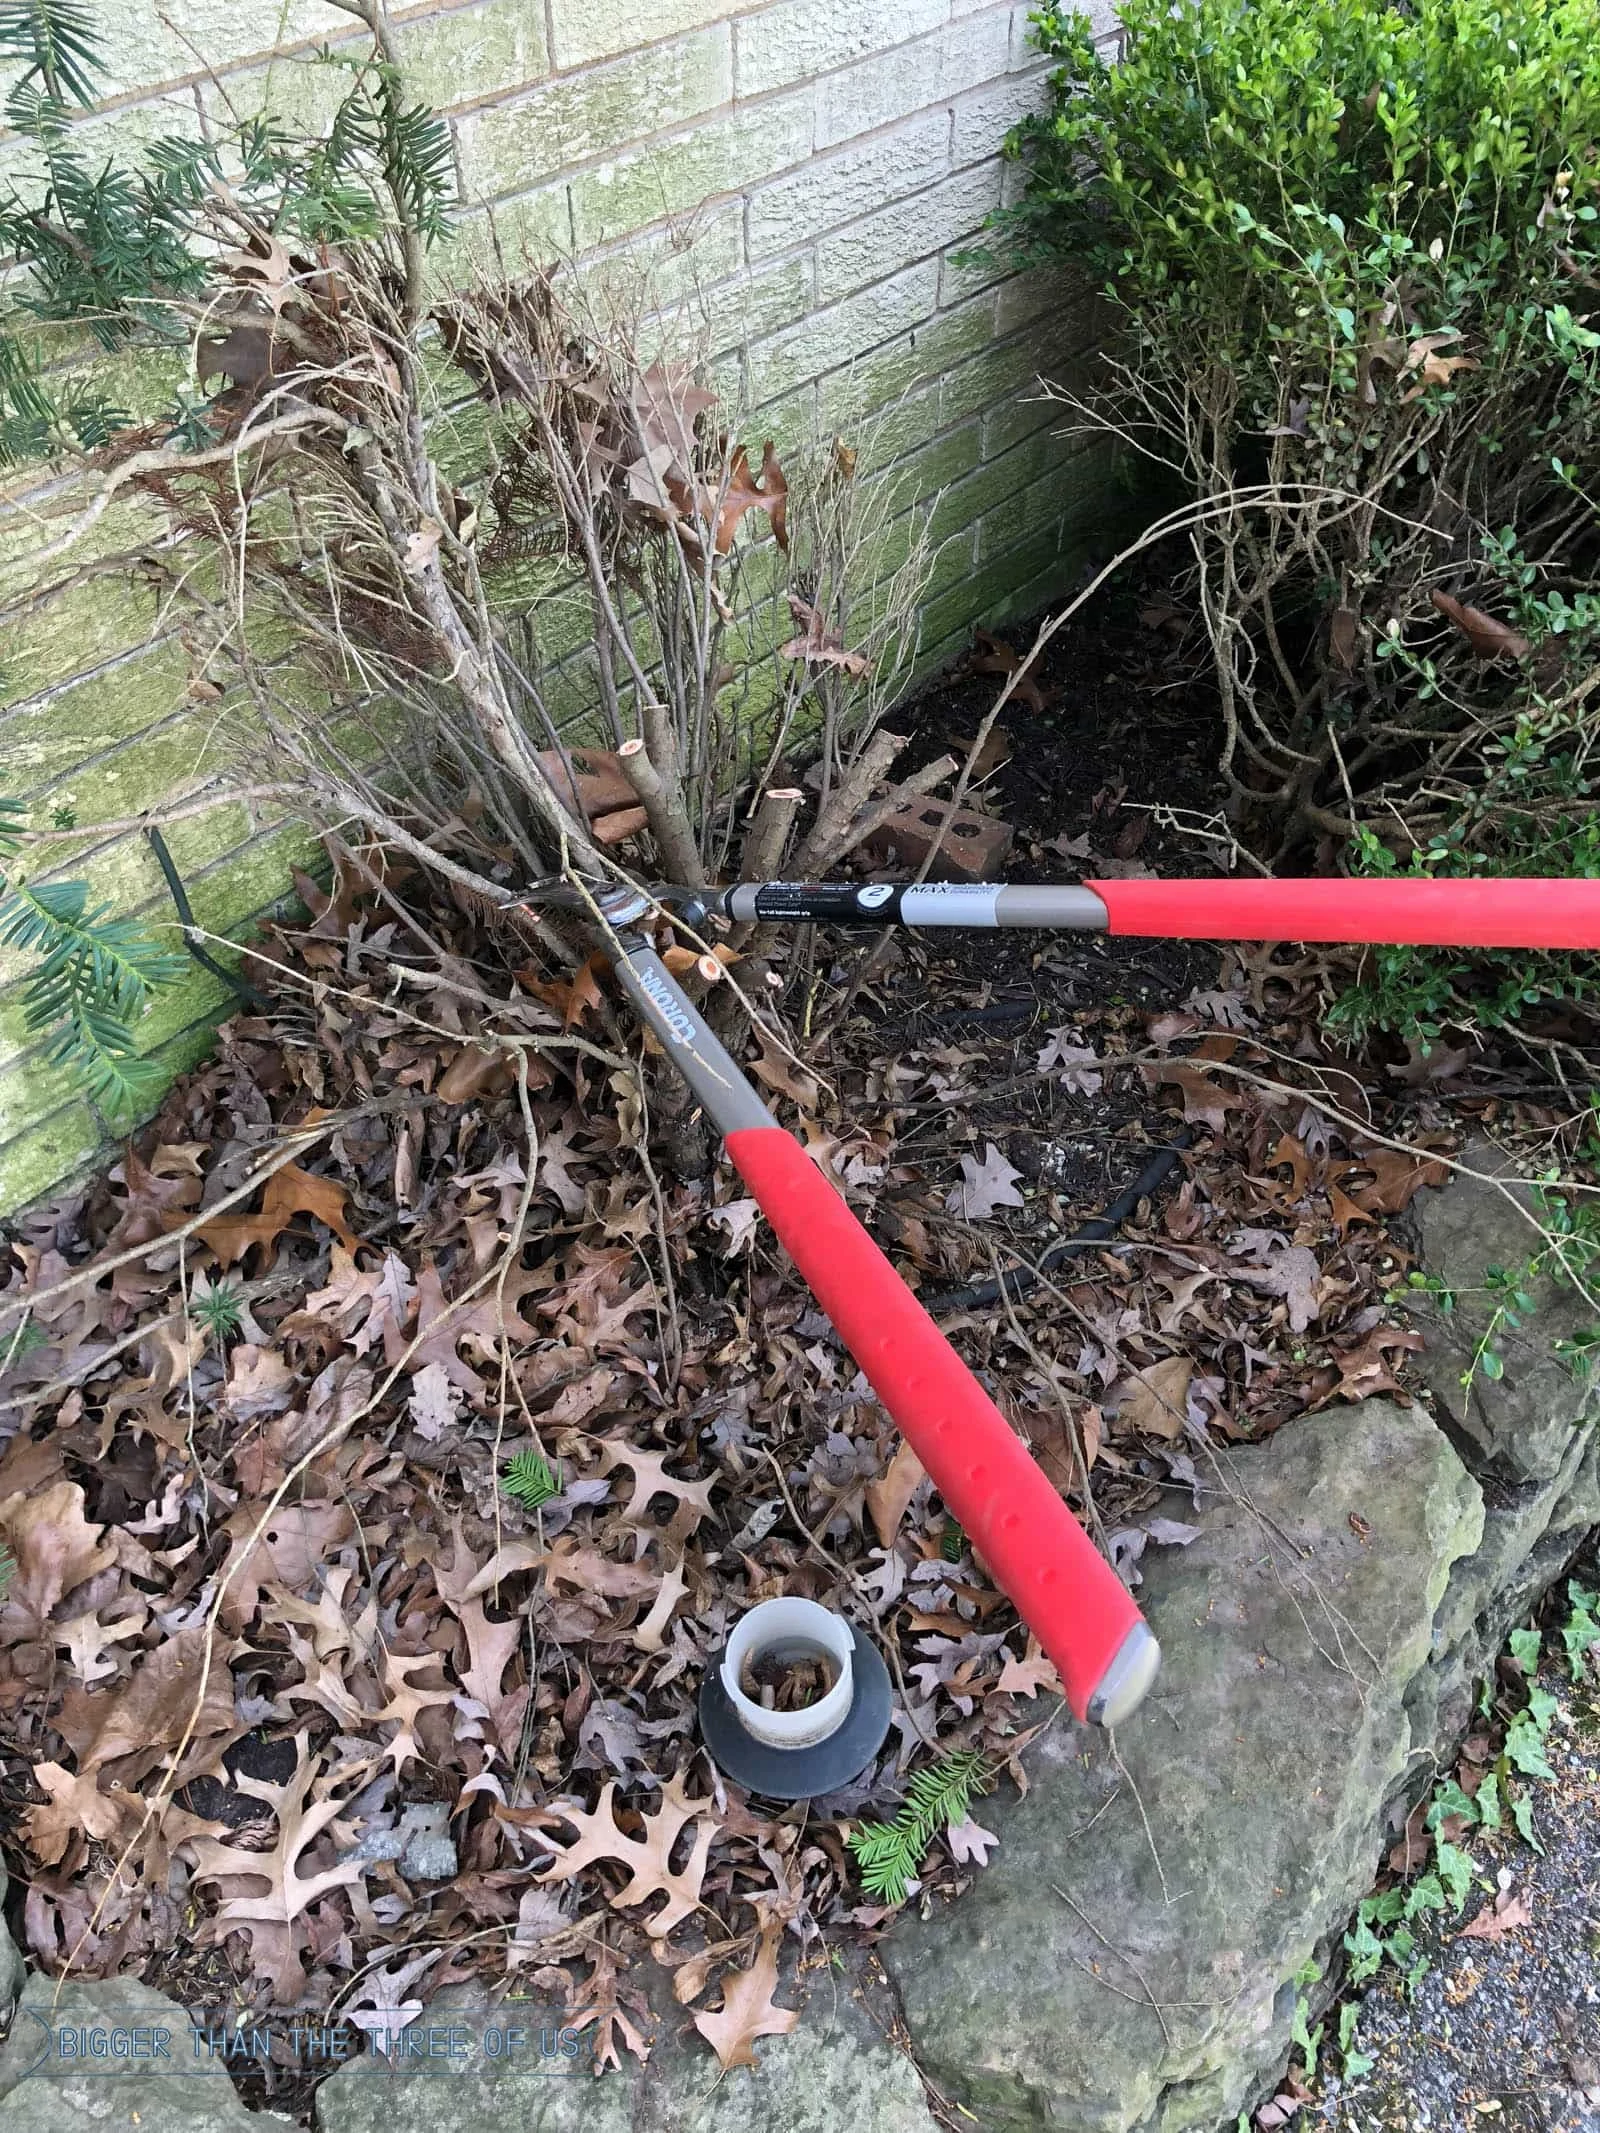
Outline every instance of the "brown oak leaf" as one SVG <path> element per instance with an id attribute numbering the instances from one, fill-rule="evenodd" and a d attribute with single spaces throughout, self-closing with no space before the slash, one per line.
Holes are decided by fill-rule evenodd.
<path id="1" fill-rule="evenodd" d="M 1524 1895 L 1510 1890 L 1501 1890 L 1495 1899 L 1493 1907 L 1480 1912 L 1462 1931 L 1459 1938 L 1473 1938 L 1494 1942 L 1531 1923 L 1531 1911 Z"/>
<path id="2" fill-rule="evenodd" d="M 262 1272 L 274 1264 L 278 1238 L 296 1214 L 310 1214 L 332 1230 L 345 1250 L 353 1255 L 362 1242 L 350 1230 L 345 1219 L 347 1193 L 336 1181 L 309 1173 L 294 1163 L 286 1164 L 265 1183 L 260 1210 L 254 1215 L 224 1214 L 199 1227 L 197 1235 L 215 1254 L 221 1267 L 233 1265 L 255 1247 L 263 1252 Z"/>
<path id="3" fill-rule="evenodd" d="M 752 2047 L 759 2036 L 788 2034 L 799 2022 L 799 2012 L 777 2006 L 772 1998 L 778 1984 L 777 1954 L 781 1928 L 775 1921 L 762 1930 L 754 1960 L 747 1970 L 723 1976 L 723 2005 L 715 2012 L 695 2014 L 694 2025 L 715 2050 L 723 2070 L 758 2064 Z"/>
<path id="4" fill-rule="evenodd" d="M 80 1833 L 100 1842 L 110 1842 L 120 1830 L 125 1810 L 132 1804 L 129 1795 L 119 1799 L 100 1790 L 94 1773 L 73 1774 L 52 1761 L 33 1765 L 32 1778 L 49 1796 L 45 1804 L 29 1807 L 23 1815 L 23 1831 L 29 1849 L 40 1864 L 48 1867 L 61 1861 Z"/>
<path id="5" fill-rule="evenodd" d="M 9 1605 L 42 1622 L 64 1596 L 116 1560 L 116 1549 L 102 1538 L 107 1528 L 85 1520 L 85 1491 L 75 1483 L 63 1481 L 28 1495 L 20 1492 L 0 1501 L 0 1536 L 17 1566 L 8 1591 Z"/>
<path id="6" fill-rule="evenodd" d="M 864 1501 L 881 1545 L 886 1548 L 892 1547 L 911 1496 L 927 1472 L 913 1447 L 902 1439 L 883 1475 L 868 1484 L 864 1492 Z"/>
<path id="7" fill-rule="evenodd" d="M 847 649 L 842 639 L 827 628 L 825 618 L 814 606 L 791 593 L 787 599 L 792 616 L 801 633 L 780 646 L 780 656 L 815 666 L 831 666 L 853 678 L 860 678 L 871 671 L 872 662 L 865 654 Z"/>
<path id="8" fill-rule="evenodd" d="M 1131 1375 L 1118 1408 L 1118 1420 L 1144 1434 L 1175 1443 L 1184 1433 L 1187 1397 L 1195 1366 L 1188 1355 L 1164 1358 Z"/>
<path id="9" fill-rule="evenodd" d="M 641 1817 L 644 1834 L 635 1838 L 617 1826 L 613 1805 L 616 1780 L 606 1780 L 592 1813 L 560 1805 L 553 1810 L 579 1832 L 574 1842 L 557 1850 L 556 1862 L 536 1878 L 543 1882 L 567 1881 L 595 1862 L 612 1861 L 628 1867 L 629 1879 L 612 1902 L 629 1909 L 661 1895 L 668 1901 L 643 1923 L 651 1940 L 663 1940 L 674 1927 L 698 1908 L 711 1845 L 719 1829 L 712 1800 L 690 1800 L 678 1775 L 664 1786 L 659 1810 Z M 696 1824 L 690 1855 L 681 1868 L 673 1869 L 671 1860 L 676 1840 L 690 1824 Z"/>

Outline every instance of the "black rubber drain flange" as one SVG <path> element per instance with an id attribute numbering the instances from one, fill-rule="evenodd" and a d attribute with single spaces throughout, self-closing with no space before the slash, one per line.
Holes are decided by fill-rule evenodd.
<path id="1" fill-rule="evenodd" d="M 892 1709 L 892 1692 L 887 1670 L 877 1646 L 852 1625 L 852 1703 L 838 1729 L 822 1741 L 800 1748 L 780 1748 L 756 1740 L 745 1729 L 721 1680 L 726 1646 L 708 1664 L 698 1700 L 702 1738 L 715 1763 L 724 1774 L 749 1791 L 784 1801 L 822 1796 L 852 1781 L 874 1759 L 888 1732 Z"/>

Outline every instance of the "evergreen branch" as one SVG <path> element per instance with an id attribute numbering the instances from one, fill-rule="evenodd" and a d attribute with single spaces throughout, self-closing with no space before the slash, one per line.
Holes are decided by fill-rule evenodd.
<path id="1" fill-rule="evenodd" d="M 23 986 L 24 1025 L 30 1030 L 52 1032 L 44 1057 L 49 1065 L 70 1065 L 78 1072 L 90 1096 L 112 1116 L 128 1113 L 165 1078 L 158 1063 L 139 1056 L 132 1025 L 147 1008 L 153 988 L 175 979 L 185 966 L 182 958 L 139 932 L 133 922 L 107 917 L 107 906 L 89 907 L 87 884 L 78 882 L 32 885 L 0 882 L 0 945 L 42 958 Z M 3 815 L 15 816 L 16 802 L 2 802 Z"/>
<path id="2" fill-rule="evenodd" d="M 100 62 L 100 39 L 92 17 L 78 0 L 0 0 L 0 59 L 23 59 L 27 64 L 18 87 L 39 80 L 47 97 L 59 107 L 69 94 L 87 109 L 95 102 L 93 79 Z"/>
<path id="3" fill-rule="evenodd" d="M 515 1454 L 501 1477 L 500 1486 L 505 1493 L 527 1510 L 536 1510 L 560 1493 L 561 1484 L 555 1472 L 537 1449 L 527 1446 Z"/>
<path id="4" fill-rule="evenodd" d="M 988 1790 L 993 1778 L 980 1752 L 959 1749 L 917 1773 L 910 1782 L 905 1803 L 893 1821 L 860 1824 L 846 1840 L 856 1861 L 865 1893 L 893 1906 L 905 1900 L 934 1836 L 966 1817 L 973 1795 Z"/>

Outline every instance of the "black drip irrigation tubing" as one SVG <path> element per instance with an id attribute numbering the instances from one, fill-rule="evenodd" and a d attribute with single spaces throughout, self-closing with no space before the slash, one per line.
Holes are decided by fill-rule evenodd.
<path id="1" fill-rule="evenodd" d="M 146 825 L 145 834 L 165 879 L 180 922 L 185 947 L 192 958 L 226 985 L 244 1007 L 257 1012 L 267 1011 L 271 1005 L 265 997 L 238 974 L 229 970 L 209 954 L 203 945 L 203 930 L 198 926 L 183 882 L 161 832 L 153 826 Z"/>
<path id="2" fill-rule="evenodd" d="M 1188 1129 L 1182 1128 L 1171 1143 L 1157 1151 L 1136 1178 L 1102 1212 L 1082 1225 L 1073 1235 L 1048 1250 L 1036 1266 L 1025 1266 L 1011 1273 L 921 1299 L 929 1311 L 935 1314 L 992 1305 L 1004 1297 L 1014 1300 L 1030 1291 L 1045 1274 L 1071 1255 L 1111 1239 L 1143 1199 L 1156 1193 L 1193 1139 Z"/>

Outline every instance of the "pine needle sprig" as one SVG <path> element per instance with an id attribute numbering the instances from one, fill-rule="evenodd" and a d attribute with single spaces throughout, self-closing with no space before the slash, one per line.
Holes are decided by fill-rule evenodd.
<path id="1" fill-rule="evenodd" d="M 862 1823 L 846 1840 L 856 1860 L 864 1893 L 893 1906 L 904 1901 L 935 1836 L 966 1817 L 973 1796 L 989 1790 L 994 1778 L 981 1752 L 959 1749 L 918 1772 L 909 1783 L 906 1801 L 892 1822 Z"/>
<path id="2" fill-rule="evenodd" d="M 501 1477 L 500 1488 L 525 1510 L 535 1511 L 561 1493 L 561 1483 L 555 1471 L 536 1448 L 525 1447 L 514 1455 Z"/>

